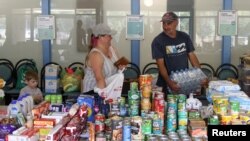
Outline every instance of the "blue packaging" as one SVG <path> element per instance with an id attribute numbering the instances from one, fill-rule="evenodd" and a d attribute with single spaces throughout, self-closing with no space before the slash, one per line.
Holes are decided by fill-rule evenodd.
<path id="1" fill-rule="evenodd" d="M 95 101 L 94 103 L 94 98 L 93 96 L 85 95 L 81 95 L 77 98 L 77 102 L 81 107 L 83 104 L 87 105 L 88 109 L 88 117 L 87 121 L 93 122 L 95 121 L 94 114 L 94 107 Z"/>

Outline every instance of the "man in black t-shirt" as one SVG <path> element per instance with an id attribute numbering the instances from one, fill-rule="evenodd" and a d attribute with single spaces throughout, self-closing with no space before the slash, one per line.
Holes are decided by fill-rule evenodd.
<path id="1" fill-rule="evenodd" d="M 200 64 L 194 52 L 194 47 L 189 35 L 181 31 L 176 30 L 176 28 L 178 24 L 178 17 L 175 13 L 171 12 L 168 12 L 163 15 L 161 22 L 162 22 L 163 32 L 156 36 L 151 44 L 152 54 L 153 59 L 155 59 L 159 69 L 159 74 L 157 82 L 157 85 L 163 87 L 163 92 L 167 94 L 169 92 L 167 88 L 169 88 L 172 92 L 176 92 L 180 91 L 180 87 L 178 86 L 176 82 L 172 81 L 169 77 L 172 71 L 183 70 L 189 67 L 188 62 L 189 60 L 193 67 L 195 67 L 200 68 Z"/>

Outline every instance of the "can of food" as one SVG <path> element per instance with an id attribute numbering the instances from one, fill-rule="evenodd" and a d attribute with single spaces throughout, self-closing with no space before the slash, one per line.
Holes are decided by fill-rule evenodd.
<path id="1" fill-rule="evenodd" d="M 209 118 L 209 125 L 219 125 L 220 123 L 219 124 L 219 119 L 217 115 L 213 115 L 213 116 Z"/>
<path id="2" fill-rule="evenodd" d="M 120 108 L 120 114 L 119 115 L 123 117 L 127 116 L 128 114 L 128 106 L 125 105 L 123 106 L 120 105 L 119 110 Z"/>
<path id="3" fill-rule="evenodd" d="M 155 97 L 153 101 L 154 101 L 154 111 L 164 113 L 165 105 L 165 100 L 163 98 L 159 97 Z"/>
<path id="4" fill-rule="evenodd" d="M 126 98 L 124 97 L 120 97 L 118 100 L 119 106 L 125 106 L 126 102 Z"/>
<path id="5" fill-rule="evenodd" d="M 131 125 L 130 118 L 125 118 L 123 121 L 123 126 L 122 133 L 123 133 L 122 136 L 123 136 L 122 139 L 123 137 L 122 141 L 131 141 Z"/>
<path id="6" fill-rule="evenodd" d="M 105 128 L 105 124 L 104 123 L 99 121 L 95 121 L 95 129 L 96 133 L 104 132 Z"/>
<path id="7" fill-rule="evenodd" d="M 122 127 L 123 129 L 122 125 L 122 121 L 123 122 L 121 117 L 115 116 L 111 119 L 112 125 L 112 140 L 119 141 L 117 140 L 122 140 Z"/>
<path id="8" fill-rule="evenodd" d="M 129 110 L 129 114 L 131 117 L 136 116 L 140 115 L 139 114 L 139 105 L 133 105 L 131 106 L 130 106 Z"/>
<path id="9" fill-rule="evenodd" d="M 51 95 L 47 94 L 46 96 L 45 94 L 45 101 L 49 101 L 50 103 L 51 99 Z"/>
<path id="10" fill-rule="evenodd" d="M 62 101 L 62 95 L 60 94 L 55 96 L 58 96 L 56 98 L 57 104 L 62 104 L 63 99 Z"/>
<path id="11" fill-rule="evenodd" d="M 157 137 L 153 136 L 151 136 L 145 141 L 157 141 Z"/>
<path id="12" fill-rule="evenodd" d="M 163 139 L 167 138 L 168 139 L 167 135 L 163 134 L 159 134 L 161 135 L 157 135 L 158 140 L 161 141 L 161 139 Z"/>
<path id="13" fill-rule="evenodd" d="M 238 101 L 231 101 L 230 104 L 230 114 L 231 114 L 233 119 L 237 119 L 239 115 L 240 107 L 240 105 Z"/>
<path id="14" fill-rule="evenodd" d="M 105 115 L 100 113 L 99 113 L 95 115 L 95 121 L 105 122 Z"/>
<path id="15" fill-rule="evenodd" d="M 230 125 L 231 124 L 232 116 L 230 115 L 221 115 L 221 125 Z"/>
<path id="16" fill-rule="evenodd" d="M 151 85 L 152 83 L 152 76 L 148 74 L 144 74 L 146 75 L 140 75 L 139 80 L 140 89 L 143 85 Z"/>
<path id="17" fill-rule="evenodd" d="M 112 130 L 112 123 L 110 118 L 108 119 L 106 119 L 105 122 L 105 132 L 111 132 Z"/>
<path id="18" fill-rule="evenodd" d="M 141 117 L 149 117 L 150 110 L 141 110 Z"/>
<path id="19" fill-rule="evenodd" d="M 162 137 L 157 140 L 161 141 L 169 141 L 168 137 Z"/>
<path id="20" fill-rule="evenodd" d="M 157 134 L 157 135 L 162 133 L 162 123 L 160 118 L 158 114 L 154 114 L 153 121 L 152 130 L 153 134 Z"/>
<path id="21" fill-rule="evenodd" d="M 139 116 L 135 116 L 131 118 L 131 140 L 142 140 L 143 138 L 142 131 L 141 127 L 142 129 L 142 118 Z"/>
<path id="22" fill-rule="evenodd" d="M 133 91 L 138 91 L 138 83 L 136 82 L 130 82 L 130 90 Z"/>
<path id="23" fill-rule="evenodd" d="M 242 120 L 238 119 L 234 119 L 231 121 L 231 125 L 242 125 Z"/>
<path id="24" fill-rule="evenodd" d="M 178 98 L 178 104 L 177 105 L 178 111 L 185 111 L 186 109 L 186 95 L 182 94 L 180 94 Z"/>
<path id="25" fill-rule="evenodd" d="M 142 97 L 147 98 L 151 98 L 152 89 L 151 85 L 143 85 L 141 89 L 142 95 Z"/>
<path id="26" fill-rule="evenodd" d="M 144 110 L 150 110 L 151 108 L 151 103 L 149 98 L 142 98 L 141 103 L 141 109 Z"/>
<path id="27" fill-rule="evenodd" d="M 181 130 L 186 130 L 187 128 L 188 119 L 187 116 L 187 111 L 183 110 L 185 111 L 178 111 L 178 129 Z"/>
<path id="28" fill-rule="evenodd" d="M 140 100 L 138 98 L 137 100 L 133 99 L 129 99 L 129 106 L 136 105 L 140 105 Z"/>
<path id="29" fill-rule="evenodd" d="M 250 116 L 247 114 L 241 114 L 240 116 L 240 120 L 242 120 L 244 126 L 245 125 L 250 125 Z"/>
<path id="30" fill-rule="evenodd" d="M 170 113 L 167 115 L 167 118 L 166 125 L 167 123 L 166 128 L 166 132 L 173 132 L 171 131 L 175 132 L 177 127 L 176 116 L 176 114 Z"/>
<path id="31" fill-rule="evenodd" d="M 104 133 L 97 133 L 96 136 L 96 141 L 106 141 L 106 135 L 105 137 Z"/>
<path id="32" fill-rule="evenodd" d="M 111 141 L 112 139 L 112 133 L 111 132 L 107 132 L 105 133 L 106 141 Z"/>
<path id="33" fill-rule="evenodd" d="M 152 119 L 151 119 L 147 117 L 146 117 L 142 119 L 142 132 L 144 135 L 147 134 L 151 134 L 152 132 Z"/>

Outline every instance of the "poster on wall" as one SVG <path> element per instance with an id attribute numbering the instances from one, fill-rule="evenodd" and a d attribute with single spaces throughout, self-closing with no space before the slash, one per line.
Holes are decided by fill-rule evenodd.
<path id="1" fill-rule="evenodd" d="M 38 35 L 38 39 L 41 40 L 46 40 L 55 39 L 55 17 L 52 15 L 41 15 L 37 17 L 37 23 Z"/>
<path id="2" fill-rule="evenodd" d="M 135 40 L 143 40 L 144 38 L 144 20 L 142 15 L 127 15 L 126 35 L 126 39 Z"/>
<path id="3" fill-rule="evenodd" d="M 237 35 L 237 12 L 234 10 L 222 10 L 224 11 L 219 11 L 219 19 L 218 34 L 222 36 L 232 36 Z"/>

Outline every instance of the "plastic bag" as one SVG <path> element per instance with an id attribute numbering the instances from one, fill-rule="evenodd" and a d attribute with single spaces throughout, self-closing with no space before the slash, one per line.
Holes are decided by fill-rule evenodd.
<path id="1" fill-rule="evenodd" d="M 102 89 L 96 87 L 95 86 L 94 91 L 97 93 L 106 100 L 116 100 L 120 97 L 121 97 L 122 90 L 124 79 L 124 77 L 123 70 L 120 70 L 119 72 L 111 76 L 105 80 L 106 84 L 106 87 Z"/>
<path id="2" fill-rule="evenodd" d="M 62 78 L 61 80 L 63 88 L 63 91 L 66 92 L 76 92 L 80 91 L 80 87 L 81 81 L 83 77 L 83 71 L 79 68 L 78 68 L 74 71 L 70 68 L 66 68 L 66 71 L 63 71 L 61 74 L 61 78 Z"/>

